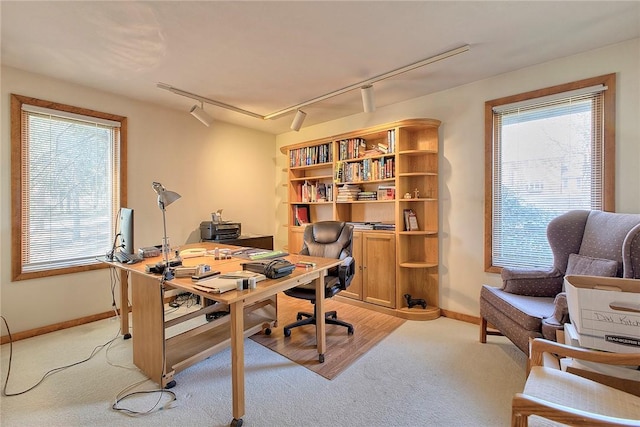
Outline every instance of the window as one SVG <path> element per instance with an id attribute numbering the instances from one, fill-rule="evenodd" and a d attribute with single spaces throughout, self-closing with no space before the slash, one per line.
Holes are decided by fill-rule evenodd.
<path id="1" fill-rule="evenodd" d="M 546 236 L 546 228 L 550 220 L 564 212 L 574 209 L 614 210 L 615 98 L 615 74 L 611 74 L 486 102 L 485 107 L 485 267 L 487 271 L 499 272 L 501 267 L 545 268 L 553 266 L 553 258 Z"/>
<path id="2" fill-rule="evenodd" d="M 117 116 L 17 95 L 11 95 L 12 181 L 12 278 L 18 280 L 83 271 L 103 267 L 95 258 L 104 255 L 112 247 L 119 206 L 126 202 L 122 188 L 126 188 L 126 117 Z"/>

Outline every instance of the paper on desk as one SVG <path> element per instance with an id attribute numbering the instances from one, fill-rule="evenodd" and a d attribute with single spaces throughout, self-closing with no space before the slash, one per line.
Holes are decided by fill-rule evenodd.
<path id="1" fill-rule="evenodd" d="M 211 279 L 197 282 L 199 283 L 193 285 L 194 288 L 202 291 L 214 293 L 221 293 L 237 289 L 238 284 L 238 279 L 228 279 L 217 277 Z"/>

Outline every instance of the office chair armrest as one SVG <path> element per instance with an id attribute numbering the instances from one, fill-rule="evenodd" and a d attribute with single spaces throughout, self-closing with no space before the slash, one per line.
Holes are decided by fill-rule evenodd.
<path id="1" fill-rule="evenodd" d="M 338 276 L 340 281 L 340 287 L 345 290 L 349 285 L 352 280 L 355 273 L 355 261 L 353 257 L 350 256 L 345 258 L 339 266 L 338 272 Z"/>

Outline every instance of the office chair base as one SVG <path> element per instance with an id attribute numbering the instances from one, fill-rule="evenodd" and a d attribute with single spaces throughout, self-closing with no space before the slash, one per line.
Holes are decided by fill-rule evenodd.
<path id="1" fill-rule="evenodd" d="M 299 312 L 297 316 L 297 322 L 288 325 L 283 328 L 283 332 L 285 337 L 290 337 L 291 333 L 291 329 L 301 326 L 308 325 L 316 325 L 316 317 L 312 314 L 303 312 Z M 353 335 L 354 329 L 352 325 L 346 322 L 337 319 L 337 315 L 336 311 L 330 311 L 325 313 L 325 323 L 328 324 L 343 326 L 347 328 L 348 335 Z"/>

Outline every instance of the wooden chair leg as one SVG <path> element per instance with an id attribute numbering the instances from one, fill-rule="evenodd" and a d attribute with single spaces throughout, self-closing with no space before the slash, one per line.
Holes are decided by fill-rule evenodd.
<path id="1" fill-rule="evenodd" d="M 480 335 L 479 337 L 480 343 L 486 343 L 487 331 L 487 320 L 482 317 L 481 316 L 480 325 Z"/>

